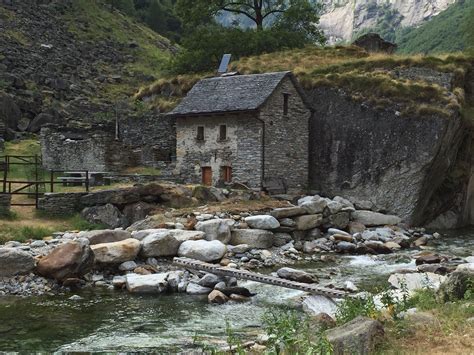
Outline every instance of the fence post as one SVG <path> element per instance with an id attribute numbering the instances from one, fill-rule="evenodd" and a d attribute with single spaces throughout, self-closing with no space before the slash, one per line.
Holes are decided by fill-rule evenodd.
<path id="1" fill-rule="evenodd" d="M 8 160 L 6 155 L 5 158 L 5 162 L 3 178 L 3 193 L 6 193 L 7 183 L 8 167 Z"/>
<path id="2" fill-rule="evenodd" d="M 89 192 L 89 172 L 90 171 L 86 170 L 86 192 Z"/>
<path id="3" fill-rule="evenodd" d="M 51 186 L 50 190 L 52 194 L 54 191 L 54 170 L 50 170 L 50 182 Z"/>

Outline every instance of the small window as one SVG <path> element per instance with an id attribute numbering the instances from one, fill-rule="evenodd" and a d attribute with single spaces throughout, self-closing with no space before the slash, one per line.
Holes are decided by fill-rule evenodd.
<path id="1" fill-rule="evenodd" d="M 196 139 L 200 141 L 204 141 L 204 127 L 202 126 L 198 126 L 197 129 L 197 135 Z"/>
<path id="2" fill-rule="evenodd" d="M 232 167 L 228 166 L 222 166 L 221 169 L 221 179 L 225 182 L 231 182 L 232 180 Z"/>
<path id="3" fill-rule="evenodd" d="M 290 94 L 286 93 L 284 93 L 283 96 L 284 100 L 283 107 L 283 111 L 284 115 L 288 115 L 289 104 L 289 100 Z"/>
<path id="4" fill-rule="evenodd" d="M 227 129 L 226 125 L 220 125 L 219 134 L 219 140 L 221 140 L 222 141 L 227 139 Z"/>

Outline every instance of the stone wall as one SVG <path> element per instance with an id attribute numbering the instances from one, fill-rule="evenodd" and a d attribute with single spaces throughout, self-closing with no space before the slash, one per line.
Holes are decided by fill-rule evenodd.
<path id="1" fill-rule="evenodd" d="M 232 181 L 243 183 L 251 187 L 259 188 L 261 183 L 262 151 L 261 147 L 262 139 L 262 123 L 250 114 L 242 115 L 229 114 L 220 116 L 206 117 L 194 117 L 178 118 L 176 123 L 177 139 L 177 163 L 176 170 L 184 182 L 200 184 L 202 180 L 201 167 L 211 167 L 213 184 L 217 184 L 221 178 L 221 167 L 226 166 L 232 167 Z M 227 125 L 227 140 L 219 141 L 219 125 Z M 197 141 L 197 126 L 204 126 L 204 141 Z"/>
<path id="2" fill-rule="evenodd" d="M 369 200 L 404 218 L 408 223 L 421 224 L 426 222 L 426 211 L 432 197 L 445 180 L 448 172 L 455 162 L 458 150 L 463 139 L 463 130 L 460 117 L 456 114 L 449 118 L 433 116 L 417 117 L 400 117 L 395 110 L 375 110 L 366 105 L 354 101 L 340 90 L 321 88 L 310 93 L 313 106 L 316 110 L 311 122 L 310 137 L 310 186 L 328 195 L 339 195 Z"/>
<path id="3" fill-rule="evenodd" d="M 81 211 L 83 207 L 80 201 L 82 197 L 89 194 L 85 192 L 83 193 L 48 193 L 43 197 L 39 199 L 38 204 L 38 209 L 52 215 L 70 215 Z"/>
<path id="4" fill-rule="evenodd" d="M 260 117 L 265 123 L 265 179 L 283 179 L 289 189 L 298 192 L 304 191 L 308 185 L 308 146 L 310 110 L 306 106 L 289 77 L 286 77 L 261 109 L 260 113 Z M 284 115 L 283 109 L 284 99 L 283 93 L 289 94 L 288 114 Z"/>
<path id="5" fill-rule="evenodd" d="M 164 162 L 173 160 L 175 156 L 175 125 L 173 120 L 164 116 L 150 116 L 140 118 L 129 118 L 121 120 L 118 138 L 116 140 L 115 125 L 111 123 L 92 126 L 88 128 L 80 127 L 61 127 L 53 125 L 48 125 L 41 130 L 41 144 L 43 164 L 46 169 L 65 170 L 118 171 L 130 167 L 137 166 L 162 167 Z"/>

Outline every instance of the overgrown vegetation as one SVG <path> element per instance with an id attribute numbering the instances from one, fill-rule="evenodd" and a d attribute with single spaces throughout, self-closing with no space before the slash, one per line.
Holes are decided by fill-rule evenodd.
<path id="1" fill-rule="evenodd" d="M 459 110 L 464 104 L 464 94 L 465 76 L 472 66 L 473 58 L 465 54 L 437 56 L 399 56 L 379 54 L 370 54 L 356 46 L 340 46 L 325 48 L 306 46 L 305 48 L 289 50 L 255 56 L 245 57 L 233 63 L 231 69 L 244 74 L 250 74 L 290 70 L 296 75 L 304 88 L 309 91 L 320 87 L 341 88 L 355 100 L 366 102 L 378 109 L 394 107 L 403 115 L 433 115 L 450 116 L 453 110 Z M 189 74 L 160 79 L 150 86 L 141 88 L 134 98 L 138 100 L 148 98 L 150 103 L 163 110 L 169 110 L 179 102 L 179 98 L 185 95 L 197 81 L 204 77 L 213 76 L 209 71 L 198 74 Z M 453 90 L 416 78 L 409 79 L 397 74 L 400 69 L 422 67 L 453 74 Z"/>

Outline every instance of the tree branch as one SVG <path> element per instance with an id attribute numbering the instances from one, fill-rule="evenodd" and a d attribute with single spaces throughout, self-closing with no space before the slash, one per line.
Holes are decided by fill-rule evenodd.
<path id="1" fill-rule="evenodd" d="M 268 16 L 275 13 L 283 13 L 286 11 L 284 10 L 272 10 L 263 15 L 263 19 L 264 19 Z"/>
<path id="2" fill-rule="evenodd" d="M 225 11 L 237 13 L 241 14 L 249 18 L 255 22 L 256 22 L 256 18 L 251 15 L 251 14 L 245 11 L 236 9 L 223 7 L 222 10 Z"/>

